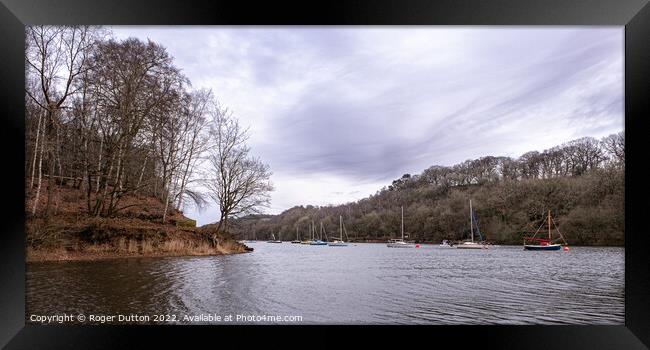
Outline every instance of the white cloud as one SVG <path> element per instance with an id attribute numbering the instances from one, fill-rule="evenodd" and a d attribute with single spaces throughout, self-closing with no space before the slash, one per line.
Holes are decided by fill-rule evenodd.
<path id="1" fill-rule="evenodd" d="M 602 137 L 623 129 L 623 27 L 113 27 L 115 37 L 148 38 L 165 46 L 196 88 L 211 88 L 221 103 L 232 110 L 242 123 L 251 126 L 251 150 L 271 166 L 275 185 L 270 213 L 278 213 L 297 204 L 335 204 L 363 198 L 404 173 L 416 173 L 433 164 L 447 165 L 486 155 L 518 156 L 527 151 L 540 150 L 583 136 Z M 216 209 L 202 214 L 189 211 L 188 216 L 197 216 L 200 225 L 217 220 Z"/>

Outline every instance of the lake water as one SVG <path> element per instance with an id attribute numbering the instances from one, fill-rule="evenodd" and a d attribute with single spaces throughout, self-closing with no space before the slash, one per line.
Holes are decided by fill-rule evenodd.
<path id="1" fill-rule="evenodd" d="M 521 246 L 503 246 L 485 250 L 460 250 L 429 245 L 414 249 L 387 248 L 385 244 L 352 244 L 346 247 L 313 246 L 287 243 L 277 244 L 247 243 L 256 250 L 252 253 L 227 256 L 205 257 L 133 258 L 83 262 L 30 263 L 27 268 L 26 315 L 28 323 L 31 315 L 77 314 L 92 315 L 174 315 L 176 323 L 195 323 L 182 320 L 184 316 L 219 315 L 248 316 L 243 323 L 357 324 L 624 324 L 624 249 L 604 247 L 571 247 L 570 251 L 532 252 L 523 250 Z M 290 317 L 286 319 L 263 318 L 262 315 Z M 225 323 L 224 318 L 206 323 Z"/>

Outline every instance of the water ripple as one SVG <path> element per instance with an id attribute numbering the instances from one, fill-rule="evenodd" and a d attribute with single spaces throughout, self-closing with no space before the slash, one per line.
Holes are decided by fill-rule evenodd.
<path id="1" fill-rule="evenodd" d="M 390 249 L 382 244 L 358 244 L 344 248 L 282 244 L 252 243 L 255 253 L 217 257 L 120 259 L 93 262 L 29 263 L 27 271 L 27 314 L 79 313 L 114 314 L 149 314 L 172 313 L 187 314 L 300 315 L 305 323 L 373 324 L 378 323 L 405 324 L 622 324 L 624 320 L 624 250 L 620 248 L 598 248 L 574 247 L 568 252 L 527 252 L 518 247 L 500 247 L 488 250 L 467 251 L 424 245 L 419 249 Z"/>

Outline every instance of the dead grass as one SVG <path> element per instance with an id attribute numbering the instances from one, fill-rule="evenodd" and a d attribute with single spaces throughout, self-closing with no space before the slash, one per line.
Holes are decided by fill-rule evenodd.
<path id="1" fill-rule="evenodd" d="M 111 252 L 115 251 L 115 249 L 112 245 L 108 244 L 92 244 L 94 245 L 89 245 L 86 247 L 82 249 L 74 250 L 72 251 L 82 251 L 90 253 L 104 253 Z"/>
<path id="2" fill-rule="evenodd" d="M 170 252 L 178 252 L 185 251 L 188 249 L 188 245 L 185 241 L 174 239 L 173 240 L 169 240 L 164 242 L 161 248 L 163 251 Z"/>
<path id="3" fill-rule="evenodd" d="M 83 243 L 76 243 L 68 246 L 68 248 L 60 247 L 35 249 L 29 246 L 26 251 L 27 262 L 48 261 L 94 260 L 110 258 L 143 257 L 223 255 L 245 253 L 245 246 L 233 241 L 220 242 L 217 247 L 213 247 L 205 240 L 189 240 L 174 238 L 168 239 L 161 242 L 146 241 L 139 241 L 135 239 L 121 237 L 110 243 L 93 244 Z"/>
<path id="4" fill-rule="evenodd" d="M 178 253 L 186 255 L 201 254 L 199 255 L 212 254 L 230 254 L 234 252 L 234 251 L 217 250 L 211 247 L 209 243 L 205 242 L 198 241 L 189 241 L 177 239 L 171 239 L 164 242 L 161 248 L 162 251 L 170 253 Z"/>
<path id="5" fill-rule="evenodd" d="M 141 244 L 141 253 L 145 255 L 150 254 L 154 252 L 154 248 L 151 242 L 147 241 L 142 241 Z"/>
<path id="6" fill-rule="evenodd" d="M 57 211 L 47 221 L 41 216 L 45 206 L 45 196 L 41 193 L 37 215 L 31 215 L 35 189 L 26 188 L 26 210 L 27 218 L 25 227 L 28 247 L 26 251 L 27 261 L 89 260 L 106 258 L 127 257 L 201 255 L 219 255 L 245 252 L 244 246 L 234 241 L 223 238 L 217 247 L 213 247 L 207 238 L 212 231 L 208 228 L 197 228 L 194 221 L 185 217 L 179 211 L 171 211 L 166 222 L 162 224 L 162 214 L 164 207 L 158 198 L 139 194 L 131 194 L 124 197 L 118 206 L 127 208 L 119 212 L 113 217 L 88 217 L 85 194 L 78 189 L 67 186 L 57 185 L 54 190 L 54 194 Z"/>
<path id="7" fill-rule="evenodd" d="M 57 261 L 70 260 L 70 255 L 67 250 L 63 248 L 36 249 L 29 247 L 26 250 L 26 261 Z"/>

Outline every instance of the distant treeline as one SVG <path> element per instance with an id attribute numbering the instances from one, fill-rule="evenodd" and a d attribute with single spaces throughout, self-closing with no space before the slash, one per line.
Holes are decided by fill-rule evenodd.
<path id="1" fill-rule="evenodd" d="M 296 239 L 296 226 L 301 239 L 309 236 L 309 225 L 312 221 L 319 227 L 322 222 L 329 236 L 339 236 L 339 215 L 343 217 L 348 234 L 352 240 L 384 240 L 400 235 L 400 206 L 404 206 L 404 230 L 409 239 L 424 242 L 438 242 L 444 239 L 459 240 L 469 237 L 469 201 L 471 197 L 482 235 L 489 241 L 501 244 L 521 244 L 523 236 L 539 227 L 546 212 L 550 210 L 562 233 L 571 245 L 624 245 L 624 133 L 620 132 L 601 139 L 581 138 L 541 152 L 528 152 L 517 158 L 488 156 L 450 166 L 432 166 L 418 175 L 405 174 L 370 197 L 351 203 L 335 206 L 297 206 L 275 216 L 251 216 L 239 219 L 233 229 L 236 237 L 244 239 L 266 239 L 279 232 L 283 240 Z"/>

